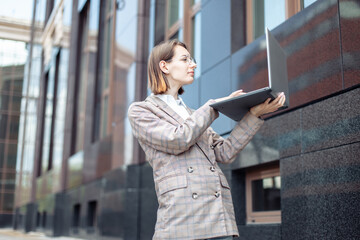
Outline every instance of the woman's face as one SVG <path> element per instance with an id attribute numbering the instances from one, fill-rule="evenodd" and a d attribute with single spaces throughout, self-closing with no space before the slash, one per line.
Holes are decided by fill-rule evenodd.
<path id="1" fill-rule="evenodd" d="M 180 88 L 184 85 L 190 84 L 193 82 L 194 78 L 194 71 L 197 65 L 193 62 L 191 57 L 189 53 L 184 47 L 177 45 L 174 49 L 174 55 L 171 61 L 166 63 L 166 67 L 168 71 L 166 72 L 167 78 L 169 82 L 171 88 L 176 87 Z"/>

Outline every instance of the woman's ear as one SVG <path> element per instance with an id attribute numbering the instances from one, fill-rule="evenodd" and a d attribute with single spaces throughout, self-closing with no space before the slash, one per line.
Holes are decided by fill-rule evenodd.
<path id="1" fill-rule="evenodd" d="M 169 72 L 169 70 L 168 70 L 166 61 L 162 60 L 159 62 L 159 66 L 163 73 L 164 72 L 166 74 L 170 73 Z"/>

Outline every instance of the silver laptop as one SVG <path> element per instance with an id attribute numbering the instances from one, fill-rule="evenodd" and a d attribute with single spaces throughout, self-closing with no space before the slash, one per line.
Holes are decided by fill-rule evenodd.
<path id="1" fill-rule="evenodd" d="M 279 93 L 284 92 L 286 99 L 283 107 L 278 110 L 281 110 L 289 106 L 289 92 L 288 88 L 287 65 L 286 61 L 287 57 L 284 51 L 276 39 L 273 37 L 268 28 L 265 29 L 266 35 L 267 54 L 268 72 L 268 76 L 269 86 L 264 88 L 249 92 L 243 95 L 239 96 L 210 105 L 215 109 L 232 119 L 238 121 L 242 119 L 244 115 L 248 112 L 250 108 L 254 106 L 264 102 L 267 98 L 275 99 Z"/>

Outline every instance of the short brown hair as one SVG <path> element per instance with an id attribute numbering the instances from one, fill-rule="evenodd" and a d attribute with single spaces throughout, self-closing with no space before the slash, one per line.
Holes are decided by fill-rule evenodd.
<path id="1" fill-rule="evenodd" d="M 186 45 L 176 39 L 162 42 L 153 48 L 149 57 L 148 62 L 148 81 L 149 87 L 154 94 L 161 94 L 166 92 L 170 87 L 169 83 L 165 75 L 160 68 L 159 63 L 163 60 L 167 62 L 171 61 L 174 55 L 174 50 L 176 46 L 181 46 L 187 49 Z M 182 94 L 184 91 L 182 87 L 178 90 L 178 94 Z"/>

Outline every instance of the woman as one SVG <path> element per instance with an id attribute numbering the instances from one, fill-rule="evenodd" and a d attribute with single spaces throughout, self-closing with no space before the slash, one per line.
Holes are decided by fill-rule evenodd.
<path id="1" fill-rule="evenodd" d="M 159 205 L 155 230 L 154 239 L 231 239 L 238 234 L 229 184 L 217 163 L 231 163 L 237 155 L 253 137 L 264 122 L 259 117 L 264 114 L 275 111 L 284 104 L 285 98 L 282 93 L 271 103 L 269 98 L 263 104 L 253 107 L 235 127 L 227 139 L 223 139 L 211 129 L 210 125 L 219 116 L 218 112 L 208 105 L 243 93 L 240 89 L 227 97 L 208 101 L 196 111 L 189 110 L 179 96 L 184 91 L 182 86 L 193 83 L 196 65 L 184 44 L 176 40 L 161 43 L 154 48 L 149 56 L 148 70 L 149 85 L 153 94 L 142 102 L 135 102 L 129 107 L 128 116 L 135 136 L 145 152 L 147 160 L 152 167 L 157 197 Z"/>

